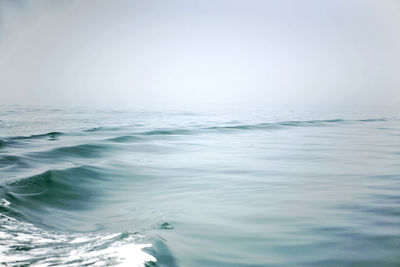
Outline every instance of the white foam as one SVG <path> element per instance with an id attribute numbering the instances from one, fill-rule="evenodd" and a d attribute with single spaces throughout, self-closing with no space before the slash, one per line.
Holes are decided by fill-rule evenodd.
<path id="1" fill-rule="evenodd" d="M 5 207 L 6 207 L 10 206 L 10 202 L 3 198 L 0 200 L 0 205 L 4 206 Z"/>
<path id="2" fill-rule="evenodd" d="M 29 223 L 23 222 L 0 214 L 0 261 L 12 266 L 14 264 L 22 265 L 27 264 L 31 266 L 42 267 L 53 265 L 62 266 L 81 266 L 87 264 L 91 264 L 95 266 L 143 266 L 147 262 L 156 260 L 153 256 L 143 251 L 144 248 L 151 247 L 151 244 L 146 244 L 140 243 L 141 239 L 138 235 L 123 233 L 106 235 L 74 234 L 70 235 L 46 231 L 35 226 Z"/>

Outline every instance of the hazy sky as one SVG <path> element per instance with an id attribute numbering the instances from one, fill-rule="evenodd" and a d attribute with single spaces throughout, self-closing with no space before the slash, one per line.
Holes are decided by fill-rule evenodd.
<path id="1" fill-rule="evenodd" d="M 174 106 L 215 104 L 220 105 L 320 104 L 400 104 L 400 0 L 390 0 L 278 0 L 274 1 L 262 0 L 144 0 L 140 1 L 126 0 L 0 0 L 0 103 L 60 105 L 97 105 L 126 107 L 164 105 Z"/>

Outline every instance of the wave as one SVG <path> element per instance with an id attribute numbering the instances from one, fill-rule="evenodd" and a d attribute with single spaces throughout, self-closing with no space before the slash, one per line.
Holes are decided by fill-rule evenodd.
<path id="1" fill-rule="evenodd" d="M 366 123 L 382 121 L 388 120 L 384 118 L 349 120 L 340 119 L 318 120 L 292 121 L 286 121 L 266 123 L 228 125 L 208 127 L 206 126 L 201 126 L 194 128 L 185 128 L 155 129 L 147 131 L 135 132 L 128 134 L 107 138 L 102 141 L 94 143 L 87 143 L 65 146 L 60 146 L 43 151 L 29 152 L 21 155 L 0 155 L 0 168 L 4 170 L 11 167 L 27 168 L 36 163 L 45 161 L 53 163 L 61 159 L 78 158 L 96 158 L 104 156 L 104 154 L 118 148 L 111 143 L 126 143 L 139 142 L 153 136 L 172 136 L 191 135 L 212 132 L 242 131 L 259 130 L 281 130 L 294 127 L 316 127 L 333 126 L 337 124 L 362 123 Z M 0 140 L 0 149 L 10 145 L 15 145 L 22 140 L 31 140 L 48 138 L 50 140 L 54 140 L 58 137 L 67 134 L 62 132 L 47 132 L 49 133 L 38 134 L 27 136 L 17 136 L 8 138 L 4 140 Z M 109 128 L 103 127 L 98 127 L 96 131 Z M 26 143 L 22 143 L 18 146 L 26 145 Z"/>
<path id="2" fill-rule="evenodd" d="M 77 167 L 54 170 L 48 170 L 41 173 L 0 185 L 0 248 L 0 262 L 9 266 L 39 265 L 44 266 L 86 266 L 90 265 L 103 266 L 158 266 L 158 259 L 155 255 L 160 255 L 161 265 L 164 260 L 166 266 L 176 266 L 173 256 L 160 238 L 148 238 L 137 232 L 126 232 L 108 235 L 96 232 L 74 233 L 69 232 L 65 234 L 56 229 L 67 229 L 53 224 L 56 220 L 71 222 L 70 216 L 74 216 L 80 211 L 77 219 L 80 225 L 82 220 L 80 216 L 96 205 L 102 202 L 101 199 L 115 181 L 115 176 L 111 179 L 110 172 L 105 169 L 87 165 Z M 160 227 L 148 229 L 174 229 L 169 223 L 163 223 Z M 61 226 L 66 222 L 60 222 Z"/>
<path id="3" fill-rule="evenodd" d="M 29 164 L 27 163 L 25 158 L 21 156 L 20 156 L 7 155 L 0 158 L 0 169 L 12 166 L 17 166 L 21 168 L 25 168 L 29 166 Z"/>
<path id="4" fill-rule="evenodd" d="M 98 126 L 100 127 L 95 127 L 88 129 L 84 130 L 84 132 L 91 132 L 108 131 L 117 131 L 121 129 L 123 127 L 110 127 Z"/>
<path id="5" fill-rule="evenodd" d="M 275 129 L 281 126 L 290 126 L 295 127 L 327 124 L 338 123 L 365 122 L 369 122 L 386 121 L 386 118 L 379 118 L 375 119 L 367 119 L 351 120 L 339 119 L 317 120 L 291 121 L 284 121 L 267 123 L 249 124 L 243 124 L 224 126 L 201 127 L 193 129 L 182 129 L 176 128 L 158 129 L 140 132 L 135 133 L 141 135 L 186 135 L 195 133 L 198 130 L 211 130 L 234 129 L 240 130 L 263 129 L 268 129 L 266 128 Z M 86 132 L 109 131 L 117 131 L 126 127 L 107 127 L 101 126 L 83 130 Z M 126 136 L 123 136 L 111 138 L 108 140 L 119 142 L 130 141 L 135 140 L 139 137 L 130 135 Z"/>
<path id="6" fill-rule="evenodd" d="M 193 131 L 185 129 L 161 129 L 159 130 L 155 130 L 147 131 L 139 133 L 139 134 L 144 135 L 149 135 L 147 136 L 156 135 L 187 135 L 192 133 Z"/>
<path id="7" fill-rule="evenodd" d="M 19 220 L 0 213 L 0 256 L 0 264 L 7 266 L 73 266 L 156 266 L 156 260 L 151 254 L 144 251 L 145 247 L 148 251 L 152 245 L 145 241 L 141 235 L 127 232 L 112 234 L 65 234 L 46 230 L 30 223 Z"/>
<path id="8" fill-rule="evenodd" d="M 58 170 L 48 170 L 42 173 L 3 184 L 0 188 L 1 196 L 12 204 L 6 210 L 7 213 L 18 214 L 29 217 L 30 214 L 46 213 L 49 208 L 60 210 L 84 210 L 96 204 L 98 200 L 102 181 L 108 180 L 105 170 L 98 167 L 88 166 L 78 166 L 80 167 L 69 168 Z"/>
<path id="9" fill-rule="evenodd" d="M 47 138 L 47 140 L 53 141 L 58 139 L 58 137 L 65 134 L 66 133 L 58 132 L 47 132 L 49 133 L 37 134 L 25 136 L 13 136 L 2 139 L 0 139 L 0 149 L 10 145 L 14 145 L 21 141 L 33 140 Z"/>
<path id="10" fill-rule="evenodd" d="M 200 127 L 196 129 L 181 129 L 177 128 L 167 129 L 157 129 L 148 131 L 138 132 L 135 134 L 140 135 L 186 135 L 195 133 L 196 131 L 213 130 L 244 130 L 267 129 L 276 129 L 284 127 L 321 126 L 336 123 L 369 122 L 387 121 L 389 119 L 383 118 L 373 118 L 369 119 L 348 120 L 342 119 L 316 120 L 294 121 L 286 121 L 266 123 L 248 124 L 243 124 L 224 126 Z M 48 140 L 57 140 L 58 137 L 66 134 L 67 133 L 54 131 L 51 132 L 26 136 L 16 136 L 8 137 L 2 140 L 0 138 L 0 149 L 18 140 L 30 140 L 48 138 Z M 119 131 L 125 127 L 107 127 L 101 126 L 83 130 L 83 132 Z M 127 142 L 132 141 L 138 138 L 137 136 L 127 135 L 125 136 L 120 136 L 108 139 L 109 141 L 122 142 Z"/>
<path id="11" fill-rule="evenodd" d="M 87 143 L 89 144 L 83 144 L 68 146 L 62 146 L 41 151 L 32 152 L 28 152 L 24 154 L 19 154 L 9 155 L 11 154 L 0 155 L 0 170 L 7 171 L 13 176 L 15 176 L 15 172 L 20 172 L 26 170 L 31 167 L 38 166 L 42 164 L 56 164 L 72 160 L 78 160 L 83 158 L 88 159 L 103 157 L 105 153 L 115 149 L 109 144 L 93 144 Z"/>
<path id="12" fill-rule="evenodd" d="M 54 132 L 50 132 L 41 134 L 37 134 L 26 136 L 17 136 L 9 138 L 9 140 L 20 140 L 31 139 L 35 139 L 47 137 L 50 139 L 55 139 L 60 136 L 64 134 L 65 133 L 61 132 L 53 131 Z"/>
<path id="13" fill-rule="evenodd" d="M 196 129 L 179 129 L 175 128 L 171 129 L 163 129 L 147 131 L 138 133 L 138 134 L 143 135 L 187 135 L 207 131 L 240 130 L 270 130 L 281 129 L 289 127 L 328 126 L 334 124 L 347 123 L 362 122 L 366 122 L 387 121 L 383 118 L 378 119 L 373 119 L 351 120 L 338 119 L 320 120 L 291 121 L 286 121 L 266 123 L 248 124 L 243 124 L 224 126 L 200 127 Z"/>
<path id="14" fill-rule="evenodd" d="M 292 121 L 285 121 L 266 123 L 247 124 L 225 125 L 219 125 L 210 127 L 205 125 L 192 128 L 172 128 L 168 129 L 164 128 L 145 131 L 136 131 L 127 135 L 125 130 L 124 135 L 105 138 L 101 141 L 97 141 L 93 143 L 84 143 L 73 145 L 62 145 L 58 142 L 56 148 L 52 145 L 46 150 L 41 151 L 29 152 L 29 150 L 24 154 L 0 154 L 0 168 L 9 172 L 30 167 L 43 162 L 55 164 L 61 160 L 66 160 L 88 158 L 96 158 L 103 157 L 105 154 L 118 148 L 113 143 L 128 143 L 144 141 L 148 138 L 160 136 L 174 136 L 204 134 L 212 132 L 223 133 L 233 131 L 267 130 L 268 131 L 281 130 L 294 127 L 316 127 L 333 126 L 338 124 L 365 123 L 387 121 L 387 118 L 369 118 L 371 119 L 348 120 L 340 119 Z M 4 140 L 0 140 L 0 149 L 10 145 L 18 145 L 20 148 L 29 145 L 24 142 L 18 143 L 22 140 L 27 140 L 46 139 L 52 140 L 67 133 L 53 131 L 41 134 L 37 134 L 23 137 L 21 136 L 10 137 Z M 118 128 L 96 127 L 96 131 L 114 129 Z M 73 135 L 71 132 L 68 136 Z"/>
<path id="15" fill-rule="evenodd" d="M 70 146 L 65 146 L 56 148 L 50 151 L 43 152 L 48 156 L 53 156 L 58 157 L 62 156 L 62 157 L 66 156 L 81 157 L 100 157 L 102 154 L 104 152 L 111 149 L 111 146 L 110 146 L 106 144 L 93 144 L 87 143 L 89 144 L 82 144 Z"/>
<path id="16" fill-rule="evenodd" d="M 348 122 L 353 122 L 355 121 L 340 119 L 332 119 L 328 120 L 316 120 L 294 121 L 285 121 L 268 123 L 248 124 L 228 126 L 220 126 L 210 127 L 206 129 L 219 130 L 247 130 L 268 129 L 281 129 L 285 127 L 296 127 L 319 126 L 325 126 L 337 123 L 336 124 Z"/>
<path id="17" fill-rule="evenodd" d="M 122 135 L 124 136 L 120 136 L 107 139 L 107 141 L 119 143 L 124 143 L 138 141 L 142 140 L 143 139 L 137 136 L 131 135 Z"/>
<path id="18" fill-rule="evenodd" d="M 387 119 L 385 118 L 379 118 L 375 119 L 361 119 L 356 121 L 363 122 L 372 122 L 383 121 L 387 121 Z"/>

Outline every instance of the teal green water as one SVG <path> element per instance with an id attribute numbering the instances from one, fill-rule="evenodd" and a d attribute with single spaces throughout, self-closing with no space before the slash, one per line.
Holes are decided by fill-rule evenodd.
<path id="1" fill-rule="evenodd" d="M 150 266 L 400 266 L 400 118 L 395 111 L 315 108 L 268 108 L 261 110 L 132 110 L 64 109 L 5 106 L 0 108 L 0 266 L 134 266 L 146 264 Z"/>

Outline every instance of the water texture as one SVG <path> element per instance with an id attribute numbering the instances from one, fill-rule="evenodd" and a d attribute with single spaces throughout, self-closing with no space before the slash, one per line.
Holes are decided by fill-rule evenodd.
<path id="1" fill-rule="evenodd" d="M 400 266 L 400 122 L 398 114 L 392 110 L 366 110 L 312 107 L 306 108 L 267 108 L 260 110 L 131 110 L 73 109 L 3 106 L 0 110 L 0 266 Z"/>

